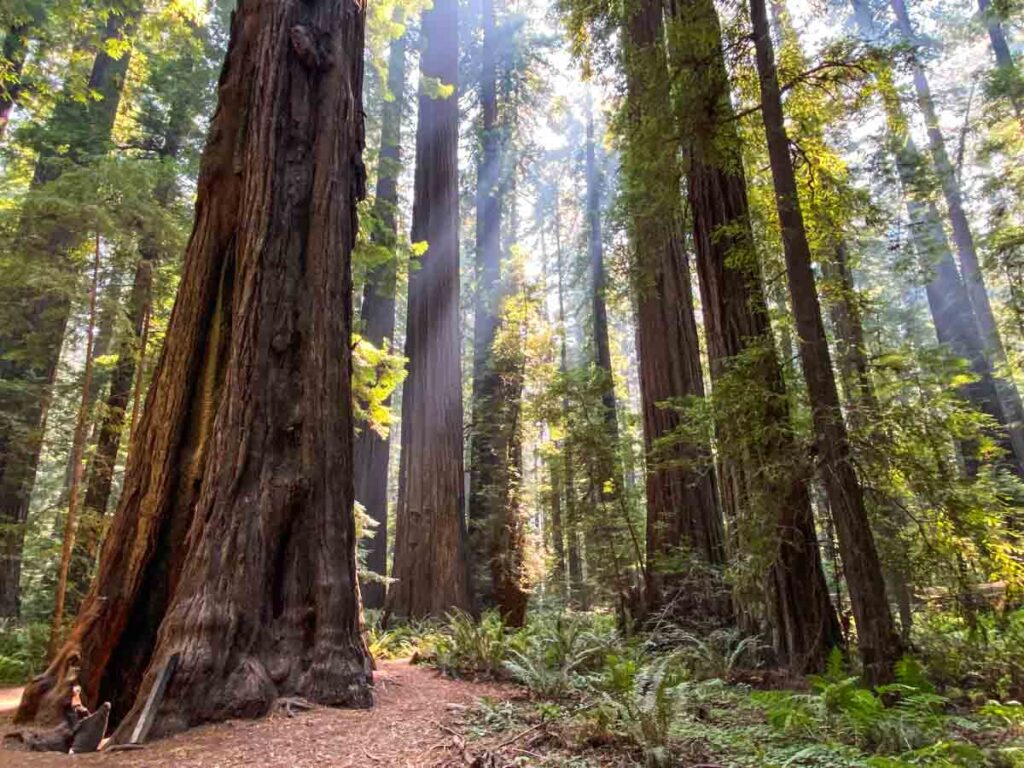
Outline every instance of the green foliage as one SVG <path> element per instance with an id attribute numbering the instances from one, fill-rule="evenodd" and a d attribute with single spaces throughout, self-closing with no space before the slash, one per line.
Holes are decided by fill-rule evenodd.
<path id="1" fill-rule="evenodd" d="M 0 620 L 0 684 L 14 685 L 23 683 L 44 670 L 46 666 L 47 643 L 49 638 L 49 626 L 47 622 L 19 623 L 13 620 Z"/>
<path id="2" fill-rule="evenodd" d="M 448 674 L 466 676 L 496 677 L 501 674 L 512 645 L 509 632 L 496 611 L 486 611 L 478 621 L 463 611 L 448 613 L 447 622 L 437 643 L 433 660 L 436 665 Z"/>

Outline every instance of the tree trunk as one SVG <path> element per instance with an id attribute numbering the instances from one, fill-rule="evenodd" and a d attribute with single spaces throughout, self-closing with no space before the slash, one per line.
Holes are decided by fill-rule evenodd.
<path id="1" fill-rule="evenodd" d="M 402 447 L 393 577 L 396 581 L 388 591 L 386 614 L 410 618 L 441 617 L 452 608 L 472 609 L 465 539 L 459 286 L 458 115 L 458 0 L 438 0 L 422 17 L 421 77 L 455 89 L 448 97 L 434 97 L 423 84 L 419 96 L 412 240 L 429 244 L 421 265 L 410 272 L 405 354 L 409 362 L 402 403 Z"/>
<path id="2" fill-rule="evenodd" d="M 570 601 L 582 609 L 589 607 L 584 580 L 579 537 L 579 512 L 576 493 L 576 466 L 574 461 L 572 441 L 569 432 L 570 407 L 568 394 L 564 394 L 562 402 L 566 436 L 562 445 L 562 481 L 565 503 L 565 523 L 569 593 Z M 558 329 L 560 352 L 560 374 L 564 383 L 568 375 L 568 357 L 565 288 L 565 270 L 560 208 L 561 200 L 560 193 L 556 185 L 554 220 L 555 229 L 558 306 Z"/>
<path id="3" fill-rule="evenodd" d="M 711 0 L 687 0 L 675 3 L 669 39 L 674 75 L 683 84 L 675 107 L 684 142 L 684 155 L 689 158 L 688 188 L 707 342 L 715 399 L 720 465 L 719 477 L 723 507 L 738 540 L 732 543 L 736 552 L 756 543 L 763 552 L 765 538 L 770 542 L 762 569 L 754 568 L 756 582 L 737 591 L 737 610 L 744 613 L 767 592 L 780 658 L 797 672 L 822 668 L 829 649 L 842 639 L 823 573 L 807 483 L 793 435 L 787 396 L 770 325 L 760 269 L 754 246 L 739 144 L 734 122 L 718 17 Z M 749 398 L 752 389 L 757 412 L 728 413 L 732 396 Z M 764 466 L 785 467 L 786 471 L 763 472 Z M 764 571 L 770 574 L 767 585 L 760 582 Z"/>
<path id="4" fill-rule="evenodd" d="M 470 443 L 469 556 L 474 593 L 479 606 L 494 605 L 496 585 L 491 583 L 490 549 L 501 512 L 503 492 L 499 487 L 502 461 L 499 432 L 502 427 L 499 414 L 503 409 L 500 375 L 494 360 L 494 343 L 500 322 L 499 315 L 502 297 L 501 276 L 501 236 L 504 201 L 502 171 L 502 148 L 498 112 L 496 49 L 498 45 L 494 0 L 483 0 L 481 11 L 483 33 L 481 49 L 480 102 L 481 113 L 480 154 L 477 170 L 476 208 L 476 290 L 474 318 L 472 420 Z"/>
<path id="5" fill-rule="evenodd" d="M 765 0 L 750 0 L 763 116 L 786 262 L 791 301 L 799 340 L 799 352 L 811 406 L 818 455 L 827 495 L 836 525 L 858 632 L 858 645 L 866 679 L 871 685 L 891 681 L 900 649 L 886 595 L 884 580 L 860 484 L 851 461 L 850 448 L 835 382 L 812 269 L 812 260 L 805 230 L 789 148 Z"/>
<path id="6" fill-rule="evenodd" d="M 926 179 L 921 179 L 921 170 L 927 163 L 909 133 L 908 122 L 897 95 L 890 71 L 884 69 L 878 74 L 890 145 L 904 197 L 911 227 L 911 236 L 921 269 L 927 277 L 926 290 L 930 312 L 939 343 L 947 346 L 952 354 L 966 361 L 976 378 L 960 388 L 960 395 L 978 411 L 988 415 L 1001 427 L 993 437 L 1005 450 L 1008 469 L 1019 475 L 1021 467 L 1014 456 L 1007 425 L 1009 421 L 995 383 L 995 377 L 964 282 L 956 265 L 951 247 Z M 977 444 L 960 440 L 958 447 L 964 462 L 965 475 L 975 477 L 980 467 Z M 853 5 L 857 22 L 863 37 L 869 40 L 873 37 L 865 8 L 855 0 Z"/>
<path id="7" fill-rule="evenodd" d="M 0 338 L 0 381 L 6 383 L 0 401 L 0 608 L 0 617 L 17 616 L 20 608 L 19 586 L 25 521 L 39 459 L 52 381 L 56 372 L 70 310 L 70 286 L 75 283 L 74 268 L 67 255 L 84 238 L 84 232 L 70 232 L 65 226 L 46 220 L 41 231 L 34 231 L 27 222 L 22 222 L 23 242 L 41 250 L 31 256 L 46 278 L 13 290 L 12 305 L 23 309 Z M 128 51 L 116 60 L 107 54 L 107 43 L 123 40 L 140 16 L 142 10 L 133 4 L 123 15 L 110 14 L 87 86 L 90 93 L 100 94 L 100 99 L 78 100 L 69 90 L 57 105 L 42 140 L 32 185 L 33 193 L 60 176 L 64 162 L 79 164 L 106 152 L 113 127 L 130 58 Z"/>
<path id="8" fill-rule="evenodd" d="M 140 252 L 128 301 L 129 310 L 128 319 L 130 332 L 120 339 L 103 418 L 92 460 L 76 546 L 71 565 L 71 590 L 68 596 L 68 613 L 75 614 L 89 587 L 102 537 L 104 519 L 109 505 L 114 473 L 124 431 L 126 415 L 134 392 L 131 436 L 137 416 L 140 394 L 141 377 L 151 311 L 154 276 L 160 257 L 160 243 L 155 235 L 143 231 L 139 248 Z M 159 154 L 161 161 L 166 162 L 177 158 L 189 128 L 190 114 L 180 103 L 171 103 L 170 108 L 171 115 Z M 163 168 L 164 175 L 154 186 L 154 201 L 162 207 L 169 208 L 178 197 L 173 168 Z"/>
<path id="9" fill-rule="evenodd" d="M 323 0 L 295 4 L 242 0 L 233 17 L 229 48 L 200 174 L 195 222 L 176 304 L 126 472 L 124 491 L 103 549 L 99 572 L 67 641 L 47 672 L 25 690 L 17 720 L 58 718 L 73 681 L 82 684 L 87 707 L 109 699 L 121 740 L 133 725 L 159 672 L 173 653 L 181 660 L 160 705 L 152 733 L 160 736 L 207 721 L 266 714 L 279 696 L 298 694 L 321 704 L 369 706 L 370 663 L 361 638 L 352 508 L 351 299 L 350 256 L 356 234 L 356 201 L 363 193 L 361 106 L 364 14 L 359 5 Z"/>
<path id="10" fill-rule="evenodd" d="M 658 441 L 677 435 L 683 421 L 677 404 L 687 398 L 705 397 L 688 259 L 683 247 L 679 168 L 676 148 L 662 139 L 672 132 L 668 72 L 663 40 L 662 4 L 656 0 L 640 0 L 630 7 L 624 31 L 623 56 L 627 77 L 627 139 L 624 160 L 624 194 L 630 214 L 631 245 L 637 270 L 637 340 L 645 445 L 648 455 L 647 478 L 647 607 L 661 603 L 665 578 L 678 568 L 679 554 L 694 556 L 706 566 L 720 567 L 725 563 L 724 534 L 711 457 L 701 442 L 677 442 L 667 453 L 656 450 Z M 705 612 L 731 614 L 728 602 L 715 601 L 722 585 L 708 584 L 710 600 L 700 608 Z"/>
<path id="11" fill-rule="evenodd" d="M 1024 87 L 1003 28 L 1003 21 L 996 9 L 992 8 L 989 0 L 978 0 L 979 11 L 987 30 L 997 67 L 997 73 L 1003 81 L 1000 85 L 1009 100 L 1018 121 L 1024 121 Z"/>
<path id="12" fill-rule="evenodd" d="M 150 306 L 156 253 L 143 253 L 136 267 L 129 303 L 130 311 L 129 320 L 131 332 L 119 341 L 117 359 L 110 382 L 110 390 L 105 402 L 105 410 L 92 460 L 74 552 L 70 567 L 70 591 L 68 595 L 68 614 L 74 616 L 87 591 L 101 540 L 104 519 L 106 515 L 113 483 L 113 478 L 137 365 L 145 318 Z"/>
<path id="13" fill-rule="evenodd" d="M 368 341 L 378 347 L 394 340 L 397 278 L 398 206 L 398 179 L 401 169 L 401 126 L 406 94 L 406 38 L 404 34 L 391 42 L 388 65 L 388 89 L 391 100 L 384 103 L 381 131 L 381 147 L 373 214 L 374 226 L 371 238 L 374 243 L 391 250 L 391 258 L 369 275 L 364 288 L 361 310 L 361 333 Z M 388 509 L 388 475 L 390 440 L 364 425 L 355 440 L 355 498 L 364 505 L 367 515 L 378 524 L 369 542 L 366 563 L 370 571 L 383 576 L 387 573 Z M 365 608 L 382 609 L 385 601 L 385 585 L 377 580 L 360 584 Z"/>
<path id="14" fill-rule="evenodd" d="M 921 64 L 915 59 L 913 77 L 919 105 L 925 120 L 932 159 L 943 191 L 963 279 L 990 365 L 996 372 L 995 385 L 1007 419 L 1006 423 L 1018 468 L 1018 474 L 1024 473 L 1024 406 L 1016 386 L 1006 375 L 1007 359 L 995 316 L 992 308 L 970 225 L 963 204 L 961 192 L 944 141 L 926 74 Z M 889 0 L 901 33 L 907 44 L 916 41 L 904 0 Z"/>
<path id="15" fill-rule="evenodd" d="M 605 296 L 606 284 L 601 216 L 602 196 L 602 181 L 596 158 L 595 128 L 591 102 L 588 95 L 587 110 L 586 168 L 588 245 L 591 285 L 593 336 L 595 363 L 598 369 L 606 378 L 602 399 L 610 437 L 613 441 L 611 450 L 617 450 L 618 440 L 617 407 L 611 359 L 607 312 Z M 603 481 L 609 480 L 619 481 L 613 468 L 609 466 Z"/>
<path id="16" fill-rule="evenodd" d="M 68 509 L 64 524 L 61 556 L 57 581 L 48 648 L 48 656 L 52 659 L 60 648 L 69 570 L 77 532 L 79 499 L 83 473 L 83 465 L 89 420 L 89 413 L 93 397 L 92 392 L 94 357 L 94 338 L 96 325 L 98 288 L 101 254 L 99 233 L 95 236 L 95 247 L 86 338 L 86 354 L 83 373 L 82 390 L 73 437 L 71 455 L 72 476 L 70 484 Z"/>

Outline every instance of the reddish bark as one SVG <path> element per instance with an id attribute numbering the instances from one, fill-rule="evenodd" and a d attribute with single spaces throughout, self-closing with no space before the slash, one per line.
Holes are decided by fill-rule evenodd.
<path id="1" fill-rule="evenodd" d="M 67 641 L 45 674 L 27 688 L 16 718 L 21 721 L 58 717 L 70 682 L 81 681 L 87 706 L 109 699 L 122 738 L 133 724 L 160 669 L 172 653 L 182 658 L 160 707 L 152 734 L 161 736 L 205 721 L 265 714 L 279 695 L 299 694 L 323 704 L 369 706 L 369 659 L 361 639 L 352 506 L 350 351 L 351 281 L 348 268 L 356 231 L 355 202 L 363 192 L 361 100 L 364 14 L 359 5 L 338 0 L 316 0 L 300 4 L 242 0 L 235 14 L 214 117 L 201 168 L 194 230 L 186 253 L 180 290 L 126 472 L 124 491 L 101 555 L 100 570 Z"/>

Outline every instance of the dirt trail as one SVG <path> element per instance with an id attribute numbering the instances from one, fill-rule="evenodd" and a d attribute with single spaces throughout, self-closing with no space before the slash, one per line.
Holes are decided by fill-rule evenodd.
<path id="1" fill-rule="evenodd" d="M 152 744 L 139 751 L 73 756 L 0 750 L 0 768 L 144 768 L 234 768 L 244 766 L 266 768 L 422 768 L 451 762 L 457 742 L 447 728 L 456 720 L 460 709 L 485 696 L 510 699 L 517 691 L 507 686 L 481 684 L 446 679 L 434 670 L 399 661 L 382 662 L 375 674 L 375 707 L 370 710 L 318 709 L 289 718 L 282 714 L 256 721 L 234 721 L 201 727 Z M 0 711 L 16 706 L 20 690 L 0 690 Z M 11 730 L 8 720 L 4 732 Z"/>

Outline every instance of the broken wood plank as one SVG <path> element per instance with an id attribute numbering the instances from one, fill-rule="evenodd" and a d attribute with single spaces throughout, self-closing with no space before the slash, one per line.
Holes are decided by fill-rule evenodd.
<path id="1" fill-rule="evenodd" d="M 129 742 L 135 745 L 142 744 L 146 739 L 155 719 L 156 714 L 165 692 L 167 686 L 177 667 L 180 657 L 180 653 L 174 653 L 166 661 L 153 687 L 150 692 L 143 710 L 137 722 Z"/>

